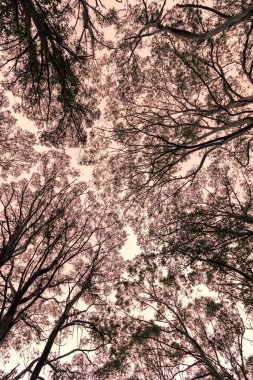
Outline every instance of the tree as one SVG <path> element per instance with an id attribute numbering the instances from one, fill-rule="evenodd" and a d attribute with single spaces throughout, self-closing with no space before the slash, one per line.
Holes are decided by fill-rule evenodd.
<path id="1" fill-rule="evenodd" d="M 61 156 L 62 162 L 58 165 L 55 155 L 53 166 L 46 155 L 42 161 L 39 170 L 31 175 L 31 179 L 3 185 L 1 191 L 1 270 L 0 289 L 1 293 L 0 328 L 0 337 L 3 355 L 8 362 L 8 353 L 10 349 L 18 350 L 30 347 L 30 360 L 23 369 L 18 366 L 10 374 L 10 379 L 20 379 L 26 374 L 30 374 L 30 379 L 38 379 L 43 368 L 47 366 L 51 370 L 50 378 L 54 379 L 61 375 L 64 367 L 64 361 L 68 355 L 80 354 L 84 355 L 84 361 L 74 357 L 77 363 L 85 365 L 89 359 L 88 352 L 92 352 L 110 342 L 110 333 L 102 330 L 103 323 L 97 314 L 107 305 L 106 297 L 110 294 L 112 282 L 118 277 L 122 266 L 120 258 L 115 264 L 115 257 L 124 240 L 124 235 L 116 215 L 112 212 L 108 213 L 88 189 L 86 184 L 70 182 L 65 174 L 60 171 L 61 163 L 67 173 L 66 165 L 67 161 Z M 67 352 L 62 354 L 55 349 L 56 345 L 60 347 L 68 342 L 77 328 L 80 335 L 74 348 L 71 344 Z M 103 216 L 102 220 L 97 220 L 95 210 L 100 212 Z"/>
<path id="2" fill-rule="evenodd" d="M 219 380 L 228 379 L 249 379 L 252 368 L 252 358 L 247 353 L 246 348 L 247 342 L 246 331 L 251 329 L 251 324 L 243 319 L 235 304 L 228 299 L 220 299 L 218 295 L 214 298 L 207 295 L 203 297 L 196 295 L 189 298 L 189 292 L 193 289 L 193 285 L 179 270 L 163 267 L 160 260 L 146 255 L 142 255 L 129 265 L 129 277 L 119 285 L 118 302 L 125 314 L 125 318 L 128 322 L 128 327 L 125 331 L 125 355 L 124 360 L 129 363 L 124 378 L 139 380 L 153 378 L 159 380 L 180 378 L 191 379 L 210 378 Z M 118 350 L 112 355 L 119 356 L 121 345 Z"/>
<path id="3" fill-rule="evenodd" d="M 96 89 L 91 83 L 93 69 L 92 64 L 97 45 L 106 46 L 101 29 L 103 23 L 107 24 L 113 21 L 113 10 L 107 11 L 102 1 L 74 0 L 70 2 L 63 1 L 7 0 L 0 5 L 0 13 L 2 34 L 0 43 L 2 52 L 0 67 L 4 69 L 5 87 L 12 90 L 14 94 L 21 97 L 21 108 L 27 116 L 33 119 L 44 129 L 43 138 L 57 146 L 62 138 L 73 144 L 79 143 L 84 144 L 86 140 L 85 128 L 90 127 L 99 115 L 96 97 Z"/>
<path id="4" fill-rule="evenodd" d="M 139 243 L 146 254 L 160 257 L 161 262 L 170 268 L 178 267 L 183 271 L 187 269 L 188 276 L 194 284 L 207 284 L 210 289 L 244 304 L 249 315 L 252 305 L 252 186 L 251 169 L 242 171 L 234 168 L 230 170 L 228 166 L 221 166 L 217 161 L 209 169 L 208 178 L 200 176 L 195 185 L 189 186 L 183 193 L 168 198 L 167 194 L 161 195 L 159 203 L 157 195 L 146 205 L 146 209 L 139 225 L 137 225 L 137 216 L 135 220 L 130 214 L 128 221 L 132 220 L 132 226 L 138 235 Z M 140 210 L 136 209 L 136 214 L 140 220 Z M 220 179 L 218 183 L 217 175 Z"/>
<path id="5" fill-rule="evenodd" d="M 168 11 L 166 1 L 148 4 L 143 0 L 143 9 L 138 11 L 138 5 L 133 5 L 126 14 L 122 49 L 111 55 L 115 60 L 115 69 L 108 81 L 111 92 L 107 109 L 108 119 L 113 125 L 111 132 L 118 145 L 118 149 L 111 159 L 112 172 L 120 166 L 123 186 L 127 186 L 131 194 L 150 192 L 154 187 L 158 186 L 164 189 L 168 183 L 180 180 L 180 186 L 194 179 L 209 161 L 221 154 L 240 163 L 243 167 L 249 164 L 252 136 L 252 90 L 252 59 L 250 47 L 252 42 L 252 27 L 251 23 L 252 5 L 248 2 L 236 2 L 226 1 L 221 4 L 213 0 L 211 7 L 193 2 L 189 4 L 183 3 Z M 122 20 L 117 27 L 122 28 Z"/>

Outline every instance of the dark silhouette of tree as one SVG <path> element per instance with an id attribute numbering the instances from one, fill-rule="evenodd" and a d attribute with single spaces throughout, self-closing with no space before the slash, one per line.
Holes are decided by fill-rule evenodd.
<path id="1" fill-rule="evenodd" d="M 172 181 L 179 180 L 184 183 L 193 180 L 210 159 L 221 154 L 238 162 L 243 166 L 247 166 L 250 158 L 252 135 L 252 59 L 250 46 L 252 42 L 252 3 L 224 1 L 221 5 L 214 1 L 213 9 L 196 3 L 179 5 L 170 10 L 166 9 L 166 1 L 148 4 L 143 0 L 143 10 L 138 12 L 138 5 L 132 5 L 125 17 L 124 41 L 118 53 L 111 53 L 116 62 L 114 71 L 109 80 L 111 94 L 108 106 L 108 119 L 113 121 L 112 138 L 118 143 L 118 149 L 111 159 L 112 171 L 117 167 L 121 168 L 123 183 L 134 193 L 148 191 L 157 186 L 163 186 Z M 121 22 L 118 28 L 123 28 Z"/>
<path id="2" fill-rule="evenodd" d="M 250 170 L 237 171 L 233 168 L 231 172 L 227 166 L 219 168 L 218 161 L 209 170 L 209 177 L 206 181 L 202 178 L 179 195 L 166 199 L 166 195 L 158 201 L 156 196 L 156 201 L 146 206 L 146 214 L 141 221 L 141 226 L 136 226 L 135 230 L 138 235 L 141 246 L 147 255 L 157 255 L 163 264 L 173 268 L 177 265 L 183 271 L 187 268 L 189 277 L 194 284 L 207 284 L 209 288 L 235 301 L 242 302 L 249 313 L 252 307 L 252 286 L 253 282 L 252 271 L 252 178 Z M 138 221 L 133 220 L 133 229 Z M 140 209 L 135 213 L 140 216 Z M 219 182 L 215 179 L 219 176 Z"/>
<path id="3" fill-rule="evenodd" d="M 146 255 L 142 255 L 129 265 L 129 277 L 119 286 L 118 302 L 125 314 L 125 330 L 123 334 L 123 342 L 111 354 L 111 358 L 121 358 L 127 371 L 122 377 L 128 379 L 134 378 L 139 380 L 152 378 L 158 380 L 167 380 L 176 378 L 195 379 L 201 378 L 222 380 L 227 379 L 250 379 L 252 368 L 252 357 L 247 356 L 246 348 L 247 341 L 246 332 L 252 328 L 242 318 L 235 304 L 229 300 L 216 297 L 192 295 L 191 301 L 187 298 L 185 288 L 190 292 L 193 288 L 191 281 L 187 280 L 175 267 L 174 274 L 170 269 L 162 266 L 160 261 Z M 124 355 L 121 354 L 124 346 Z M 103 369 L 100 374 L 103 378 Z"/>
<path id="4" fill-rule="evenodd" d="M 10 374 L 10 379 L 21 379 L 27 373 L 30 379 L 41 379 L 40 374 L 45 366 L 50 370 L 52 379 L 62 374 L 66 357 L 75 355 L 84 356 L 85 366 L 90 361 L 88 354 L 108 344 L 110 340 L 110 332 L 103 330 L 103 310 L 108 304 L 107 298 L 111 291 L 112 282 L 118 280 L 122 265 L 119 257 L 115 260 L 124 238 L 121 224 L 113 212 L 107 212 L 84 183 L 68 182 L 69 169 L 63 155 L 54 157 L 53 163 L 49 161 L 47 154 L 42 160 L 37 172 L 33 173 L 30 180 L 23 180 L 2 185 L 1 192 L 1 246 L 0 295 L 1 299 L 0 320 L 0 342 L 8 360 L 8 353 L 10 349 L 18 351 L 25 348 L 29 351 L 29 343 L 35 349 L 30 361 L 22 367 L 18 365 Z M 55 347 L 67 344 L 76 328 L 80 335 L 75 346 L 71 343 L 68 351 L 61 354 Z M 75 370 L 80 373 L 81 367 Z M 99 212 L 99 219 L 95 216 Z"/>
<path id="5" fill-rule="evenodd" d="M 4 69 L 5 87 L 12 90 L 14 94 L 21 97 L 21 109 L 31 118 L 44 128 L 42 138 L 56 145 L 64 138 L 69 142 L 85 144 L 86 138 L 85 128 L 91 126 L 93 122 L 99 115 L 96 98 L 96 89 L 90 82 L 94 68 L 92 63 L 97 45 L 106 46 L 100 27 L 104 23 L 108 24 L 113 21 L 112 12 L 107 10 L 101 1 L 74 0 L 70 2 L 63 1 L 9 0 L 1 3 L 0 9 L 1 29 L 1 58 L 0 67 Z"/>

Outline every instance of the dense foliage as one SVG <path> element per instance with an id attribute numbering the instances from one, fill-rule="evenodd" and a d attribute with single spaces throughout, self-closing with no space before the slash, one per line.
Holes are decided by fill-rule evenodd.
<path id="1" fill-rule="evenodd" d="M 42 0 L 3 0 L 0 5 L 0 66 L 1 70 L 0 131 L 0 376 L 2 380 L 121 380 L 251 380 L 253 376 L 253 226 L 252 132 L 253 128 L 253 6 L 250 0 L 179 1 L 177 5 L 168 0 Z M 138 254 L 132 254 L 136 249 L 127 234 L 130 229 L 138 241 Z"/>

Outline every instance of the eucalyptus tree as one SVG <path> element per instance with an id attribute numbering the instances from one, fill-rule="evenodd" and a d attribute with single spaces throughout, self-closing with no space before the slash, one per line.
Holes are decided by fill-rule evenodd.
<path id="1" fill-rule="evenodd" d="M 252 56 L 251 52 L 252 36 L 252 2 L 226 0 L 222 2 L 212 1 L 210 6 L 196 2 L 179 4 L 169 10 L 167 0 L 156 2 L 141 1 L 142 11 L 139 4 L 134 4 L 128 8 L 124 21 L 120 20 L 117 25 L 119 31 L 123 32 L 123 41 L 118 51 L 111 56 L 115 61 L 114 69 L 108 79 L 109 101 L 107 110 L 108 120 L 112 122 L 112 138 L 117 141 L 118 151 L 111 157 L 111 165 L 114 172 L 121 167 L 121 180 L 124 186 L 128 186 L 132 193 L 151 191 L 155 186 L 166 187 L 168 183 L 178 180 L 183 184 L 193 180 L 208 162 L 218 155 L 240 163 L 243 167 L 249 165 L 252 139 Z"/>
<path id="2" fill-rule="evenodd" d="M 125 239 L 124 231 L 116 213 L 108 210 L 90 190 L 87 184 L 73 179 L 75 171 L 71 170 L 66 156 L 55 152 L 53 162 L 48 153 L 42 156 L 37 170 L 33 172 L 30 179 L 24 179 L 6 183 L 1 186 L 0 310 L 0 330 L 1 362 L 5 362 L 7 368 L 13 364 L 9 353 L 16 352 L 19 363 L 8 371 L 1 373 L 2 378 L 19 379 L 25 376 L 31 379 L 42 379 L 44 371 L 50 379 L 61 378 L 64 372 L 75 374 L 75 379 L 86 370 L 91 373 L 93 368 L 92 359 L 88 353 L 94 352 L 110 342 L 110 330 L 103 327 L 107 318 L 106 311 L 110 304 L 109 297 L 114 282 L 118 281 L 123 264 L 119 256 L 119 250 Z M 22 364 L 21 353 L 26 356 Z M 73 334 L 77 336 L 73 344 Z M 73 363 L 68 369 L 69 360 Z M 68 347 L 61 351 L 64 346 Z"/>
<path id="3" fill-rule="evenodd" d="M 113 20 L 114 14 L 112 10 L 106 8 L 103 1 L 93 1 L 79 0 L 67 1 L 7 0 L 0 3 L 1 32 L 1 56 L 0 65 L 4 79 L 5 87 L 21 98 L 20 109 L 37 123 L 44 131 L 42 138 L 56 145 L 63 139 L 73 144 L 84 144 L 86 140 L 85 128 L 91 126 L 93 122 L 99 115 L 97 104 L 97 89 L 92 80 L 94 69 L 93 63 L 95 51 L 106 45 L 102 30 L 102 24 L 109 25 Z"/>
<path id="4" fill-rule="evenodd" d="M 175 265 L 174 270 L 163 265 L 159 257 L 154 257 L 143 254 L 130 263 L 128 268 L 129 276 L 118 286 L 118 304 L 124 314 L 124 327 L 118 345 L 111 349 L 111 360 L 100 370 L 99 374 L 103 379 L 103 371 L 109 373 L 108 378 L 113 379 L 116 373 L 121 371 L 121 378 L 142 380 L 151 378 L 156 380 L 189 379 L 198 379 L 202 378 L 222 380 L 226 379 L 235 380 L 243 379 L 249 380 L 252 372 L 252 340 L 250 336 L 253 321 L 242 316 L 241 311 L 233 300 L 223 298 L 205 291 L 205 296 L 194 292 L 194 284 Z"/>

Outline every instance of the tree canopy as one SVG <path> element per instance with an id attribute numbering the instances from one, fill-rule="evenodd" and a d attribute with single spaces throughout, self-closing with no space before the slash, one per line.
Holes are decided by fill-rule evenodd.
<path id="1" fill-rule="evenodd" d="M 195 1 L 143 0 L 5 0 L 0 5 L 0 130 L 0 378 L 8 380 L 251 380 L 253 372 L 253 180 L 252 176 L 253 102 L 253 6 L 250 0 Z"/>

